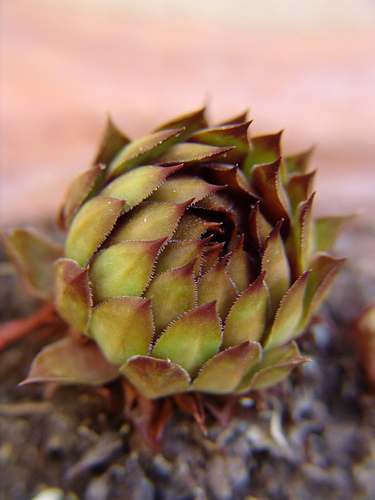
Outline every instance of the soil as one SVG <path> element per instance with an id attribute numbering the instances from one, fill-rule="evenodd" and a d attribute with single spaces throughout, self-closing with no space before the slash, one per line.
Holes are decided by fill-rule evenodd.
<path id="1" fill-rule="evenodd" d="M 182 500 L 299 499 L 303 500 L 328 499 L 342 500 L 375 498 L 375 404 L 359 360 L 355 355 L 353 325 L 361 310 L 375 298 L 375 277 L 362 269 L 375 240 L 373 230 L 357 226 L 341 242 L 340 252 L 358 253 L 358 248 L 367 249 L 360 261 L 353 259 L 344 268 L 327 303 L 321 312 L 319 321 L 299 340 L 300 348 L 314 360 L 297 369 L 286 382 L 272 390 L 241 400 L 239 413 L 224 430 L 208 415 L 206 437 L 192 418 L 179 412 L 166 424 L 159 452 L 153 451 L 118 411 L 112 411 L 108 397 L 108 388 L 98 389 L 82 386 L 31 385 L 18 387 L 18 383 L 26 376 L 32 359 L 42 347 L 56 338 L 60 333 L 41 329 L 5 348 L 0 355 L 0 499 L 5 500 L 27 500 L 35 498 L 47 500 Z M 27 315 L 40 306 L 27 296 L 2 255 L 0 292 L 1 306 L 1 322 Z"/>

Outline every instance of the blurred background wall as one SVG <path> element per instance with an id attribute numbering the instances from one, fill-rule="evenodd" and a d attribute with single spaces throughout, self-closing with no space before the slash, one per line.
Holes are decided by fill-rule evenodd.
<path id="1" fill-rule="evenodd" d="M 6 226 L 56 214 L 70 179 L 88 166 L 103 131 L 107 112 L 124 132 L 134 138 L 177 114 L 187 112 L 207 104 L 212 121 L 221 121 L 248 108 L 254 121 L 251 127 L 252 135 L 285 129 L 283 136 L 285 153 L 291 153 L 317 145 L 311 168 L 319 168 L 317 180 L 317 213 L 346 214 L 362 208 L 368 221 L 375 215 L 375 2 L 371 0 L 234 0 L 223 2 L 215 0 L 1 0 L 0 5 L 0 110 L 1 128 L 0 151 L 0 224 Z"/>

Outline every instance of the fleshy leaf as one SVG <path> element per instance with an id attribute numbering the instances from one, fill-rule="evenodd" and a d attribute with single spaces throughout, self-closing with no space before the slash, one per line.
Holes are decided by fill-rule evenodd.
<path id="1" fill-rule="evenodd" d="M 251 121 L 243 123 L 210 128 L 206 128 L 195 133 L 189 136 L 188 141 L 191 142 L 222 147 L 235 146 L 235 149 L 227 154 L 226 161 L 229 163 L 235 164 L 241 162 L 247 155 L 250 149 L 250 145 L 247 133 L 247 131 Z"/>
<path id="2" fill-rule="evenodd" d="M 247 110 L 242 113 L 224 121 L 224 122 L 219 123 L 218 126 L 222 126 L 239 124 L 243 123 L 247 121 L 248 111 L 249 110 Z"/>
<path id="3" fill-rule="evenodd" d="M 62 248 L 51 241 L 47 238 L 32 230 L 15 229 L 15 230 L 1 232 L 1 239 L 10 258 L 15 265 L 18 271 L 34 293 L 44 298 L 48 298 L 52 296 L 53 288 L 53 262 L 62 255 Z"/>
<path id="4" fill-rule="evenodd" d="M 101 196 L 97 196 L 87 201 L 74 216 L 69 233 L 66 240 L 65 247 L 65 256 L 74 260 L 81 266 L 85 266 L 89 260 L 91 256 L 98 248 L 112 229 L 123 209 L 124 201 L 114 198 Z"/>
<path id="5" fill-rule="evenodd" d="M 326 294 L 336 278 L 338 273 L 347 259 L 336 259 L 325 253 L 320 253 L 316 255 L 312 264 L 312 270 L 308 278 L 305 296 L 305 306 L 304 321 L 301 327 L 308 322 L 309 318 L 315 313 L 323 300 Z"/>
<path id="6" fill-rule="evenodd" d="M 213 244 L 207 245 L 204 249 L 202 262 L 201 271 L 202 275 L 206 274 L 211 269 L 218 264 L 219 257 L 220 257 L 224 247 L 224 243 Z"/>
<path id="7" fill-rule="evenodd" d="M 194 274 L 197 279 L 199 274 L 201 265 L 201 258 L 203 249 L 208 242 L 210 238 L 206 238 L 204 239 L 175 241 L 177 240 L 170 240 L 158 257 L 154 273 L 159 274 L 168 270 L 185 266 L 194 259 L 196 259 L 194 269 Z"/>
<path id="8" fill-rule="evenodd" d="M 253 170 L 253 184 L 257 191 L 261 197 L 261 209 L 264 215 L 273 223 L 275 223 L 282 218 L 289 222 L 291 214 L 291 209 L 288 197 L 282 183 L 281 174 L 281 161 L 279 158 L 278 160 L 270 164 L 255 166 Z"/>
<path id="9" fill-rule="evenodd" d="M 272 226 L 265 218 L 260 211 L 260 205 L 259 200 L 254 206 L 251 211 L 249 218 L 249 228 L 250 234 L 253 239 L 256 243 L 261 250 L 264 246 L 269 235 L 272 230 Z"/>
<path id="10" fill-rule="evenodd" d="M 92 312 L 89 328 L 89 332 L 96 341 L 106 358 L 112 363 L 121 365 L 130 357 L 136 355 L 146 355 L 148 352 L 153 333 L 153 324 L 151 308 L 151 301 L 142 298 L 134 297 L 119 297 L 103 303 L 94 308 Z"/>
<path id="11" fill-rule="evenodd" d="M 288 261 L 285 253 L 284 246 L 280 233 L 282 221 L 280 221 L 272 231 L 267 239 L 262 258 L 262 271 L 266 272 L 265 280 L 270 292 L 271 300 L 271 308 L 273 312 L 276 311 L 281 299 L 290 286 L 290 270 Z"/>
<path id="12" fill-rule="evenodd" d="M 307 271 L 291 286 L 283 298 L 278 309 L 268 338 L 265 344 L 265 349 L 272 349 L 278 347 L 287 343 L 294 339 L 299 332 L 298 328 L 304 311 L 304 297 L 309 271 Z"/>
<path id="13" fill-rule="evenodd" d="M 119 369 L 137 390 L 146 397 L 151 399 L 168 396 L 174 394 L 187 391 L 190 383 L 190 377 L 184 369 L 169 360 L 159 359 L 146 356 L 133 356 Z"/>
<path id="14" fill-rule="evenodd" d="M 233 252 L 230 257 L 226 265 L 226 271 L 231 279 L 235 285 L 238 292 L 241 293 L 245 290 L 253 280 L 253 267 L 249 255 L 245 252 L 243 248 L 244 236 L 242 235 L 240 242 L 238 246 Z"/>
<path id="15" fill-rule="evenodd" d="M 223 344 L 223 348 L 231 347 L 242 343 L 246 341 L 260 341 L 264 333 L 269 317 L 269 293 L 264 281 L 264 273 L 262 273 L 237 299 L 233 305 L 226 319 L 224 331 Z"/>
<path id="16" fill-rule="evenodd" d="M 157 342 L 153 350 L 152 355 L 158 358 L 164 359 L 168 359 L 184 368 L 191 376 L 195 375 L 204 363 L 218 352 L 221 343 L 222 335 L 220 320 L 216 310 L 215 301 L 196 308 L 186 313 L 168 327 Z"/>
<path id="17" fill-rule="evenodd" d="M 108 184 L 101 192 L 102 195 L 109 196 L 125 200 L 124 210 L 128 210 L 141 202 L 163 183 L 168 176 L 180 169 L 183 165 L 178 165 L 170 167 L 162 167 L 151 165 L 146 165 L 131 170 L 125 173 Z"/>
<path id="18" fill-rule="evenodd" d="M 124 296 L 140 296 L 143 292 L 149 282 L 154 266 L 156 257 L 160 248 L 165 241 L 165 238 L 154 241 L 124 241 L 100 251 L 94 257 L 90 266 L 90 280 L 92 284 L 94 302 L 97 303 L 117 297 Z"/>
<path id="19" fill-rule="evenodd" d="M 150 162 L 160 155 L 161 152 L 170 147 L 173 142 L 184 129 L 180 128 L 181 129 L 163 130 L 147 135 L 136 140 L 125 146 L 112 161 L 109 167 L 109 180 L 110 180 L 137 166 L 150 164 Z"/>
<path id="20" fill-rule="evenodd" d="M 54 268 L 55 274 L 55 305 L 57 310 L 61 317 L 71 325 L 75 327 L 82 332 L 86 332 L 91 313 L 92 302 L 88 276 L 88 269 L 80 267 L 75 261 L 63 258 L 58 260 L 55 264 Z"/>
<path id="21" fill-rule="evenodd" d="M 280 144 L 282 131 L 275 134 L 271 134 L 252 138 L 252 150 L 246 159 L 242 169 L 249 178 L 254 165 L 271 164 L 280 158 L 281 154 L 281 149 Z"/>
<path id="22" fill-rule="evenodd" d="M 203 275 L 199 281 L 197 286 L 198 288 L 198 305 L 202 305 L 216 300 L 216 306 L 220 317 L 224 319 L 228 313 L 233 303 L 237 296 L 237 292 L 232 282 L 224 267 L 225 263 L 224 259 Z"/>
<path id="23" fill-rule="evenodd" d="M 180 138 L 190 134 L 197 130 L 208 127 L 208 123 L 205 117 L 205 112 L 206 108 L 204 107 L 196 111 L 178 117 L 162 125 L 155 130 L 155 132 L 163 130 L 168 130 L 178 128 L 185 129 L 179 137 Z"/>
<path id="24" fill-rule="evenodd" d="M 290 176 L 285 187 L 288 194 L 292 209 L 293 213 L 295 212 L 297 208 L 300 203 L 306 200 L 311 196 L 312 192 L 313 183 L 316 171 L 310 173 L 304 174 L 297 173 Z"/>
<path id="25" fill-rule="evenodd" d="M 242 393 L 252 390 L 263 390 L 280 382 L 287 377 L 290 372 L 297 366 L 309 360 L 310 359 L 300 355 L 297 345 L 293 341 L 291 344 L 264 352 L 263 358 L 261 362 L 253 366 L 243 379 L 236 391 Z"/>
<path id="26" fill-rule="evenodd" d="M 209 222 L 192 213 L 185 213 L 180 220 L 179 224 L 174 234 L 173 238 L 176 240 L 187 240 L 198 239 L 207 231 L 211 231 L 221 226 L 221 223 L 213 222 Z"/>
<path id="27" fill-rule="evenodd" d="M 233 193 L 234 196 L 240 196 L 247 203 L 249 203 L 249 199 L 257 199 L 258 197 L 243 171 L 239 169 L 237 165 L 232 165 L 217 163 L 213 163 L 206 166 L 204 172 L 204 178 L 210 182 L 215 183 L 213 184 L 227 185 L 229 190 Z M 229 156 L 232 153 L 228 153 Z M 226 158 L 227 162 L 228 158 Z"/>
<path id="28" fill-rule="evenodd" d="M 165 151 L 155 159 L 156 163 L 162 165 L 171 165 L 183 163 L 185 164 L 208 160 L 218 157 L 225 157 L 225 154 L 235 148 L 231 147 L 220 147 L 210 146 L 193 143 L 178 143 L 165 150 Z"/>
<path id="29" fill-rule="evenodd" d="M 92 167 L 76 177 L 70 186 L 68 190 L 61 214 L 61 226 L 66 229 L 71 222 L 74 215 L 88 197 L 89 196 L 98 180 L 103 174 L 105 167 L 104 165 L 96 165 L 98 166 Z"/>
<path id="30" fill-rule="evenodd" d="M 232 393 L 240 382 L 245 373 L 249 370 L 254 363 L 258 362 L 260 356 L 261 350 L 260 344 L 253 342 L 246 342 L 237 346 L 228 349 L 219 353 L 208 361 L 202 368 L 192 386 L 192 390 L 196 390 L 202 392 L 206 392 L 218 394 Z"/>
<path id="31" fill-rule="evenodd" d="M 175 320 L 184 313 L 194 308 L 196 304 L 196 289 L 194 277 L 194 271 L 195 259 L 183 267 L 177 269 L 173 269 L 160 274 L 153 279 L 145 293 L 145 298 L 152 298 L 152 305 L 154 321 L 156 333 L 158 333 L 165 329 L 171 322 Z"/>
<path id="32" fill-rule="evenodd" d="M 168 178 L 149 198 L 150 201 L 162 201 L 178 203 L 182 203 L 194 198 L 194 202 L 197 202 L 208 195 L 224 188 L 226 186 L 219 186 L 210 184 L 206 182 L 198 177 L 188 176 L 177 176 L 179 177 Z M 169 167 L 160 167 L 164 169 Z"/>
<path id="33" fill-rule="evenodd" d="M 20 385 L 38 382 L 52 382 L 70 384 L 82 383 L 89 384 L 98 385 L 107 383 L 119 377 L 119 372 L 117 367 L 107 361 L 95 343 L 86 339 L 86 340 L 73 335 L 69 335 L 58 341 L 46 347 L 38 354 L 34 360 L 29 375 Z"/>
<path id="34" fill-rule="evenodd" d="M 305 173 L 307 170 L 311 155 L 314 149 L 314 146 L 308 150 L 304 152 L 292 155 L 288 155 L 285 159 L 287 170 L 289 174 L 294 173 Z"/>
<path id="35" fill-rule="evenodd" d="M 112 244 L 127 240 L 137 240 L 148 241 L 171 237 L 182 215 L 190 204 L 190 202 L 179 204 L 163 202 L 144 202 L 123 216 L 119 228 L 115 230 L 111 237 L 110 241 Z"/>
<path id="36" fill-rule="evenodd" d="M 94 165 L 101 163 L 106 165 L 110 164 L 109 163 L 123 147 L 130 143 L 130 139 L 125 136 L 115 125 L 112 120 L 110 116 L 108 116 L 106 129 L 100 146 L 97 154 L 93 162 Z"/>

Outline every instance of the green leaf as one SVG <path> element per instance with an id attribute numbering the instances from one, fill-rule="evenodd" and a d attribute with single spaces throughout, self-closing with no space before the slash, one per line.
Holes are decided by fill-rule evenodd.
<path id="1" fill-rule="evenodd" d="M 20 385 L 38 382 L 50 382 L 70 384 L 82 383 L 86 384 L 99 385 L 107 383 L 119 377 L 119 372 L 117 367 L 107 361 L 95 343 L 86 339 L 74 335 L 70 335 L 44 348 L 36 357 L 33 362 L 29 375 Z"/>
<path id="2" fill-rule="evenodd" d="M 288 173 L 305 173 L 307 170 L 309 164 L 310 158 L 314 149 L 314 146 L 308 150 L 304 152 L 292 155 L 285 156 L 285 161 Z"/>
<path id="3" fill-rule="evenodd" d="M 182 164 L 170 167 L 162 167 L 151 165 L 148 165 L 135 168 L 123 174 L 108 184 L 101 192 L 102 195 L 109 196 L 125 200 L 124 211 L 137 205 L 150 195 L 156 189 L 164 182 L 166 178 L 181 168 Z"/>
<path id="4" fill-rule="evenodd" d="M 297 208 L 300 203 L 306 200 L 310 197 L 312 193 L 312 189 L 316 171 L 305 174 L 295 173 L 289 177 L 285 187 L 290 201 L 293 214 Z"/>
<path id="5" fill-rule="evenodd" d="M 250 234 L 252 238 L 261 250 L 264 246 L 266 241 L 272 230 L 272 226 L 265 218 L 260 211 L 260 202 L 258 201 L 253 207 L 250 214 L 249 219 L 249 226 Z"/>
<path id="6" fill-rule="evenodd" d="M 85 203 L 76 214 L 73 219 L 65 244 L 65 256 L 76 261 L 81 266 L 85 266 L 93 254 L 103 242 L 114 226 L 123 209 L 124 202 L 118 199 L 109 197 L 96 196 Z"/>
<path id="7" fill-rule="evenodd" d="M 198 295 L 198 305 L 202 305 L 216 300 L 216 305 L 219 316 L 224 320 L 237 296 L 237 292 L 233 283 L 229 276 L 226 272 L 224 267 L 226 262 L 222 260 L 202 276 L 197 285 Z"/>
<path id="8" fill-rule="evenodd" d="M 281 148 L 280 144 L 282 131 L 275 134 L 271 134 L 252 138 L 252 149 L 245 161 L 245 162 L 242 168 L 247 176 L 250 177 L 254 165 L 270 164 L 279 159 L 281 155 Z"/>
<path id="9" fill-rule="evenodd" d="M 235 285 L 238 292 L 241 293 L 246 290 L 249 285 L 253 280 L 254 272 L 250 257 L 243 249 L 244 235 L 242 235 L 240 242 L 236 249 L 232 253 L 226 265 L 226 271 L 231 279 Z"/>
<path id="10" fill-rule="evenodd" d="M 255 342 L 246 342 L 221 352 L 212 358 L 208 360 L 199 373 L 192 386 L 192 390 L 217 394 L 224 394 L 233 392 L 240 382 L 243 376 L 251 367 L 255 363 L 259 360 L 261 349 L 260 345 Z"/>
<path id="11" fill-rule="evenodd" d="M 48 298 L 52 297 L 54 283 L 53 274 L 53 262 L 62 255 L 62 251 L 61 247 L 57 245 L 44 236 L 33 230 L 14 229 L 9 231 L 4 231 L 0 233 L 1 238 L 8 255 L 16 267 L 20 274 L 32 291 L 41 297 Z"/>
<path id="12" fill-rule="evenodd" d="M 151 301 L 142 298 L 132 297 L 119 297 L 103 303 L 93 309 L 89 327 L 89 332 L 95 340 L 106 358 L 112 363 L 121 365 L 130 357 L 136 355 L 146 355 L 148 352 L 153 333 L 153 324 L 151 308 Z"/>
<path id="13" fill-rule="evenodd" d="M 278 347 L 287 343 L 294 339 L 298 335 L 299 331 L 298 327 L 302 317 L 304 309 L 304 300 L 305 292 L 309 271 L 307 271 L 291 286 L 283 298 L 278 309 L 268 338 L 265 344 L 265 349 L 270 349 Z"/>
<path id="14" fill-rule="evenodd" d="M 108 116 L 106 129 L 100 146 L 97 154 L 93 162 L 94 165 L 101 163 L 107 165 L 115 156 L 118 152 L 122 150 L 124 146 L 130 143 L 130 139 L 125 136 L 114 124 L 110 116 Z"/>
<path id="15" fill-rule="evenodd" d="M 177 240 L 170 240 L 166 246 L 163 249 L 157 259 L 155 270 L 155 274 L 159 274 L 168 270 L 185 266 L 195 258 L 194 273 L 195 278 L 197 278 L 200 272 L 202 253 L 203 249 L 210 239 L 209 237 L 204 239 L 175 241 Z"/>
<path id="16" fill-rule="evenodd" d="M 151 278 L 155 262 L 156 257 L 166 238 L 154 241 L 125 241 L 109 247 L 97 253 L 94 257 L 90 266 L 90 281 L 93 287 L 93 296 L 95 303 L 97 303 L 117 297 L 124 296 L 140 296 L 145 289 Z"/>
<path id="17" fill-rule="evenodd" d="M 183 215 L 175 232 L 173 236 L 173 240 L 197 240 L 207 231 L 213 232 L 216 229 L 220 228 L 221 223 L 213 222 L 209 222 L 192 213 L 188 212 Z"/>
<path id="18" fill-rule="evenodd" d="M 153 350 L 152 355 L 157 358 L 168 359 L 184 368 L 191 376 L 195 375 L 204 363 L 218 352 L 221 343 L 222 335 L 220 320 L 216 311 L 215 302 L 213 302 L 196 308 L 186 313 L 169 326 L 157 342 Z"/>
<path id="19" fill-rule="evenodd" d="M 170 147 L 155 159 L 155 163 L 162 165 L 171 165 L 183 163 L 186 164 L 204 161 L 219 157 L 225 158 L 225 155 L 234 148 L 232 147 L 220 147 L 210 146 L 193 143 L 179 143 Z"/>
<path id="20" fill-rule="evenodd" d="M 315 250 L 319 252 L 324 251 L 330 250 L 333 245 L 338 237 L 341 233 L 345 226 L 354 219 L 355 215 L 350 215 L 348 216 L 334 216 L 324 217 L 320 218 L 315 221 Z"/>
<path id="21" fill-rule="evenodd" d="M 215 192 L 224 188 L 226 186 L 219 186 L 210 184 L 198 177 L 188 176 L 177 176 L 179 177 L 168 178 L 149 198 L 150 201 L 162 201 L 178 203 L 186 202 L 194 197 L 194 202 L 197 202 L 210 194 Z M 169 167 L 160 167 L 164 169 Z"/>
<path id="22" fill-rule="evenodd" d="M 227 185 L 227 190 L 231 191 L 232 195 L 236 197 L 241 197 L 241 202 L 243 199 L 245 203 L 250 203 L 255 199 L 259 198 L 255 192 L 248 179 L 243 172 L 243 171 L 238 168 L 238 165 L 233 165 L 217 163 L 212 163 L 205 166 L 202 174 L 207 181 L 217 185 Z M 231 160 L 227 157 L 236 151 L 234 150 L 228 154 L 225 161 L 229 161 Z"/>
<path id="23" fill-rule="evenodd" d="M 128 240 L 140 240 L 144 241 L 157 240 L 163 238 L 170 238 L 175 230 L 183 214 L 190 204 L 191 200 L 189 202 L 180 204 L 161 202 L 145 202 L 139 205 L 122 217 L 121 222 L 111 236 L 110 243 L 113 244 Z"/>
<path id="24" fill-rule="evenodd" d="M 178 128 L 185 129 L 179 137 L 183 138 L 192 133 L 196 130 L 199 130 L 207 127 L 208 123 L 205 116 L 205 112 L 206 108 L 204 107 L 200 109 L 191 113 L 185 114 L 165 123 L 156 129 L 155 131 L 168 130 Z"/>
<path id="25" fill-rule="evenodd" d="M 63 319 L 82 332 L 86 332 L 91 314 L 92 301 L 87 268 L 82 268 L 73 260 L 63 258 L 56 261 L 54 266 L 55 278 L 55 305 L 58 312 Z"/>
<path id="26" fill-rule="evenodd" d="M 223 342 L 223 348 L 231 347 L 242 343 L 246 341 L 260 341 L 264 333 L 269 317 L 269 293 L 264 281 L 264 272 L 239 296 L 233 305 L 227 317 L 225 324 Z"/>
<path id="27" fill-rule="evenodd" d="M 159 156 L 165 149 L 170 148 L 184 128 L 168 130 L 159 131 L 142 137 L 125 146 L 117 155 L 110 164 L 109 169 L 109 181 L 129 170 L 140 165 L 146 165 L 154 162 L 155 158 Z"/>
<path id="28" fill-rule="evenodd" d="M 68 190 L 66 198 L 61 214 L 61 219 L 62 227 L 66 229 L 70 224 L 75 214 L 82 205 L 84 201 L 88 198 L 94 187 L 102 176 L 105 169 L 105 165 L 96 165 L 98 166 L 92 167 L 76 177 L 71 184 Z"/>
<path id="29" fill-rule="evenodd" d="M 293 341 L 291 344 L 264 352 L 263 359 L 257 364 L 253 366 L 243 379 L 236 391 L 238 393 L 244 393 L 250 390 L 261 390 L 266 389 L 280 382 L 287 377 L 292 370 L 297 366 L 309 360 L 310 359 L 300 355 L 297 345 Z"/>
<path id="30" fill-rule="evenodd" d="M 290 285 L 290 271 L 288 259 L 285 253 L 284 246 L 280 233 L 282 222 L 281 220 L 274 228 L 267 239 L 263 253 L 261 270 L 266 272 L 265 281 L 270 292 L 271 300 L 271 308 L 273 312 L 275 312 L 282 298 Z"/>
<path id="31" fill-rule="evenodd" d="M 165 329 L 170 323 L 178 318 L 184 313 L 194 308 L 196 304 L 196 289 L 194 275 L 194 271 L 195 259 L 183 267 L 177 269 L 173 269 L 160 274 L 153 279 L 145 293 L 145 298 L 152 298 L 152 307 L 155 327 L 157 334 Z"/>
<path id="32" fill-rule="evenodd" d="M 187 391 L 190 383 L 190 378 L 186 371 L 182 368 L 169 360 L 158 359 L 146 356 L 136 356 L 129 359 L 120 369 L 120 370 L 127 378 L 131 383 L 141 394 L 150 399 L 168 396 L 174 394 Z"/>

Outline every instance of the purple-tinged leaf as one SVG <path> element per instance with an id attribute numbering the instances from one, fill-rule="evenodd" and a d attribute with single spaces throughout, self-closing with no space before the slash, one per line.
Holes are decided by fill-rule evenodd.
<path id="1" fill-rule="evenodd" d="M 183 163 L 188 164 L 198 162 L 211 160 L 214 158 L 225 158 L 225 155 L 235 148 L 231 147 L 220 147 L 210 146 L 193 143 L 179 143 L 170 147 L 155 159 L 155 163 L 166 166 Z"/>
<path id="2" fill-rule="evenodd" d="M 204 248 L 210 239 L 210 237 L 203 239 L 178 241 L 174 240 L 169 241 L 167 245 L 163 249 L 156 261 L 155 274 L 159 274 L 168 270 L 182 267 L 186 265 L 195 258 L 194 273 L 195 278 L 197 278 L 199 274 L 201 266 L 202 252 Z"/>
<path id="3" fill-rule="evenodd" d="M 152 355 L 157 358 L 168 359 L 184 368 L 191 376 L 195 376 L 203 364 L 216 354 L 220 347 L 222 339 L 221 323 L 216 310 L 215 301 L 196 308 L 186 313 L 169 326 L 158 340 L 153 350 Z"/>
<path id="4" fill-rule="evenodd" d="M 187 212 L 183 215 L 175 232 L 173 236 L 173 240 L 196 240 L 200 238 L 206 231 L 215 232 L 215 229 L 219 230 L 222 224 L 217 222 L 209 222 L 192 213 Z"/>
<path id="5" fill-rule="evenodd" d="M 145 293 L 145 297 L 152 299 L 152 308 L 156 334 L 160 333 L 163 330 L 173 321 L 174 321 L 183 314 L 195 307 L 197 295 L 194 274 L 194 269 L 196 258 L 184 267 L 173 269 L 160 274 L 153 279 Z"/>
<path id="6" fill-rule="evenodd" d="M 44 236 L 33 230 L 14 229 L 9 231 L 2 231 L 0 235 L 5 248 L 10 258 L 16 267 L 21 276 L 29 287 L 32 292 L 43 298 L 51 298 L 53 290 L 53 262 L 62 255 L 62 248 Z"/>
<path id="7" fill-rule="evenodd" d="M 183 128 L 182 138 L 192 133 L 196 130 L 199 130 L 207 127 L 208 123 L 205 116 L 205 112 L 206 108 L 205 107 L 193 112 L 176 118 L 162 125 L 155 130 L 155 132 L 163 130 L 168 130 L 178 128 Z"/>
<path id="8" fill-rule="evenodd" d="M 255 241 L 258 248 L 261 249 L 265 246 L 266 241 L 272 230 L 272 226 L 265 218 L 260 211 L 260 202 L 258 201 L 253 207 L 250 214 L 249 219 L 249 229 L 251 237 Z"/>
<path id="9" fill-rule="evenodd" d="M 225 121 L 218 124 L 218 126 L 223 126 L 239 124 L 243 123 L 247 121 L 248 111 L 247 109 L 246 111 L 229 119 L 225 120 Z"/>
<path id="10" fill-rule="evenodd" d="M 81 266 L 85 266 L 94 252 L 95 252 L 111 231 L 115 224 L 123 209 L 124 201 L 115 198 L 100 196 L 96 196 L 85 203 L 74 216 L 69 233 L 66 240 L 65 247 L 65 256 L 74 260 Z"/>
<path id="11" fill-rule="evenodd" d="M 304 152 L 292 155 L 285 156 L 285 162 L 288 174 L 295 173 L 305 173 L 308 167 L 311 155 L 314 149 L 314 146 L 308 150 Z"/>
<path id="12" fill-rule="evenodd" d="M 223 348 L 231 347 L 247 341 L 260 341 L 263 335 L 269 319 L 270 307 L 269 302 L 269 293 L 264 280 L 264 273 L 262 273 L 237 299 L 230 310 L 225 322 L 223 342 Z"/>
<path id="13" fill-rule="evenodd" d="M 299 204 L 304 201 L 308 199 L 311 195 L 316 171 L 305 174 L 296 173 L 290 176 L 285 186 L 286 191 L 287 191 L 293 213 L 295 212 Z"/>
<path id="14" fill-rule="evenodd" d="M 187 176 L 181 176 L 175 177 L 166 180 L 149 198 L 150 201 L 162 201 L 178 203 L 186 202 L 194 197 L 194 202 L 197 202 L 209 195 L 226 187 L 224 186 L 219 186 L 208 183 L 199 177 Z M 159 167 L 162 168 L 169 168 L 167 167 Z"/>
<path id="15" fill-rule="evenodd" d="M 112 120 L 110 116 L 108 116 L 106 129 L 100 146 L 97 154 L 93 161 L 93 165 L 96 165 L 100 163 L 108 165 L 112 160 L 130 141 L 115 125 Z"/>
<path id="16" fill-rule="evenodd" d="M 82 383 L 96 385 L 105 384 L 119 377 L 118 367 L 108 362 L 94 342 L 73 335 L 69 335 L 58 341 L 44 348 L 35 358 L 28 376 L 20 385 L 38 382 L 50 382 L 70 384 Z"/>
<path id="17" fill-rule="evenodd" d="M 281 148 L 280 144 L 282 131 L 275 134 L 254 137 L 251 141 L 252 145 L 252 149 L 245 161 L 242 167 L 247 177 L 251 177 L 252 170 L 254 165 L 271 164 L 280 158 L 281 154 Z"/>
<path id="18" fill-rule="evenodd" d="M 161 153 L 172 146 L 171 146 L 179 135 L 184 131 L 184 127 L 179 129 L 163 130 L 147 135 L 136 140 L 125 146 L 117 155 L 110 164 L 109 169 L 109 175 L 108 180 L 112 180 L 127 171 L 139 165 L 149 165 L 151 162 L 154 163 L 155 158 L 160 156 Z M 174 162 L 178 164 L 183 162 Z"/>
<path id="19" fill-rule="evenodd" d="M 309 271 L 307 271 L 291 286 L 283 298 L 278 309 L 269 335 L 265 343 L 265 349 L 272 349 L 288 343 L 296 337 L 300 331 L 298 327 L 301 321 L 304 310 L 304 300 L 305 292 Z"/>
<path id="20" fill-rule="evenodd" d="M 88 275 L 88 269 L 80 267 L 75 261 L 63 258 L 56 261 L 54 266 L 55 278 L 55 303 L 56 309 L 62 318 L 81 332 L 86 332 L 91 314 L 92 301 Z"/>
<path id="21" fill-rule="evenodd" d="M 89 332 L 95 340 L 108 361 L 115 364 L 121 365 L 130 357 L 136 355 L 146 355 L 148 352 L 153 333 L 153 322 L 151 308 L 151 301 L 142 298 L 134 297 L 119 297 L 103 303 L 94 308 L 92 312 L 89 328 Z"/>
<path id="22" fill-rule="evenodd" d="M 250 257 L 247 252 L 243 248 L 244 237 L 242 234 L 239 244 L 230 256 L 225 268 L 229 276 L 235 285 L 238 292 L 241 293 L 246 290 L 249 284 L 253 282 L 255 273 Z"/>
<path id="23" fill-rule="evenodd" d="M 153 241 L 125 241 L 118 243 L 98 252 L 94 257 L 90 265 L 90 280 L 93 290 L 93 299 L 96 304 L 116 297 L 127 296 L 140 296 L 145 289 L 151 278 L 156 258 L 165 238 Z"/>
<path id="24" fill-rule="evenodd" d="M 190 383 L 190 378 L 187 372 L 181 367 L 167 359 L 158 359 L 146 356 L 133 356 L 119 369 L 123 374 L 139 392 L 149 399 L 163 397 L 178 393 L 187 391 Z"/>
<path id="25" fill-rule="evenodd" d="M 245 343 L 226 349 L 207 361 L 199 373 L 192 385 L 192 390 L 217 394 L 224 394 L 233 392 L 239 384 L 245 373 L 247 373 L 252 366 L 259 361 L 261 350 L 260 344 L 253 342 L 245 342 Z"/>

